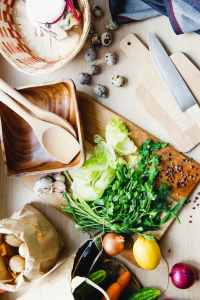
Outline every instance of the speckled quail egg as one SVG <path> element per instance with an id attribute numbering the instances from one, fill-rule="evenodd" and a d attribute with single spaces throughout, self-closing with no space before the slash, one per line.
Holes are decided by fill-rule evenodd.
<path id="1" fill-rule="evenodd" d="M 103 15 L 103 11 L 101 7 L 98 5 L 92 5 L 91 7 L 91 11 L 94 16 L 97 17 L 101 17 Z"/>
<path id="2" fill-rule="evenodd" d="M 88 48 L 85 53 L 85 57 L 86 61 L 91 62 L 95 60 L 96 58 L 96 51 L 92 48 Z"/>
<path id="3" fill-rule="evenodd" d="M 87 73 L 92 76 L 95 75 L 99 74 L 100 69 L 99 68 L 97 65 L 92 65 L 87 68 Z"/>
<path id="4" fill-rule="evenodd" d="M 111 66 L 115 64 L 116 60 L 115 54 L 111 52 L 107 52 L 105 55 L 105 60 L 107 64 Z"/>
<path id="5" fill-rule="evenodd" d="M 101 41 L 103 45 L 103 46 L 108 47 L 110 44 L 111 46 L 112 41 L 112 37 L 111 33 L 107 32 L 104 32 L 101 36 Z"/>
<path id="6" fill-rule="evenodd" d="M 111 19 L 110 19 L 105 23 L 105 27 L 107 31 L 108 30 L 112 31 L 117 29 L 118 28 L 118 24 L 116 23 Z"/>
<path id="7" fill-rule="evenodd" d="M 79 82 L 79 83 L 84 85 L 89 83 L 89 77 L 87 73 L 84 73 L 82 72 L 78 74 L 77 79 Z"/>
<path id="8" fill-rule="evenodd" d="M 102 45 L 100 36 L 97 34 L 93 34 L 91 40 L 91 42 L 94 48 L 97 49 L 101 47 L 101 45 Z"/>
<path id="9" fill-rule="evenodd" d="M 100 97 L 105 98 L 106 96 L 106 90 L 105 86 L 103 86 L 99 84 L 95 86 L 94 89 L 95 94 Z"/>
<path id="10" fill-rule="evenodd" d="M 118 75 L 117 75 L 113 77 L 112 80 L 112 84 L 117 87 L 119 87 L 123 86 L 124 82 L 125 82 L 123 77 Z"/>
<path id="11" fill-rule="evenodd" d="M 93 23 L 91 23 L 89 33 L 89 35 L 92 35 L 96 33 L 96 29 Z"/>

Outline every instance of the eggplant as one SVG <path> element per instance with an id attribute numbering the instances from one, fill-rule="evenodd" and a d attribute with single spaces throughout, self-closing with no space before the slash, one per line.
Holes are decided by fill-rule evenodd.
<path id="1" fill-rule="evenodd" d="M 89 275 L 93 267 L 102 253 L 102 238 L 101 240 L 102 233 L 95 236 L 89 240 L 82 246 L 81 246 L 77 252 L 74 262 L 74 264 L 72 272 L 72 279 L 76 276 L 85 277 Z"/>

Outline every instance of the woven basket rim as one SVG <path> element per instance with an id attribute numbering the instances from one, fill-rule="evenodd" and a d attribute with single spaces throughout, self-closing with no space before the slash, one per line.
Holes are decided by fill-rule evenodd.
<path id="1" fill-rule="evenodd" d="M 52 73 L 57 71 L 68 64 L 71 60 L 72 61 L 75 57 L 80 51 L 84 45 L 88 36 L 90 28 L 91 16 L 90 10 L 90 6 L 88 0 L 84 0 L 85 6 L 84 4 L 85 10 L 86 12 L 87 10 L 87 19 L 85 23 L 84 24 L 85 28 L 85 32 L 81 34 L 81 41 L 79 45 L 72 51 L 73 55 L 69 58 L 67 57 L 60 60 L 57 65 L 47 68 L 34 69 L 34 67 L 31 67 L 29 71 L 27 66 L 26 70 L 22 68 L 13 61 L 4 50 L 0 44 L 0 52 L 3 56 L 13 67 L 22 72 L 26 74 L 33 75 L 43 75 Z"/>

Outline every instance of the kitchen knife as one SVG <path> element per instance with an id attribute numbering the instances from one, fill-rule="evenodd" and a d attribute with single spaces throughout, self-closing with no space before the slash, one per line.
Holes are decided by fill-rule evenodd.
<path id="1" fill-rule="evenodd" d="M 196 121 L 200 129 L 200 108 L 192 94 L 179 73 L 170 58 L 161 44 L 157 38 L 149 31 L 149 47 L 152 59 L 160 75 L 179 107 L 182 112 L 187 111 L 187 113 L 191 115 Z"/>

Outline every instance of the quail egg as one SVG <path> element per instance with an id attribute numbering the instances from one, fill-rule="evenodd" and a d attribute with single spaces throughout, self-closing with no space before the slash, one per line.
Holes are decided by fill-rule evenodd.
<path id="1" fill-rule="evenodd" d="M 105 86 L 103 86 L 99 84 L 95 86 L 94 89 L 95 94 L 100 97 L 105 98 L 106 96 L 106 90 Z"/>
<path id="2" fill-rule="evenodd" d="M 89 83 L 89 77 L 87 73 L 82 73 L 82 72 L 78 74 L 77 79 L 79 82 L 79 83 L 84 85 Z"/>
<path id="3" fill-rule="evenodd" d="M 91 42 L 94 48 L 97 49 L 101 47 L 99 46 L 103 45 L 101 43 L 101 39 L 99 35 L 97 34 L 93 34 L 91 40 Z"/>
<path id="4" fill-rule="evenodd" d="M 116 60 L 115 54 L 111 52 L 107 52 L 105 55 L 105 60 L 107 64 L 111 66 L 115 64 Z"/>
<path id="5" fill-rule="evenodd" d="M 112 41 L 112 37 L 111 33 L 107 32 L 104 32 L 101 36 L 101 41 L 103 45 L 103 46 L 108 47 L 110 44 L 111 46 Z"/>
<path id="6" fill-rule="evenodd" d="M 101 7 L 98 5 L 92 5 L 91 7 L 91 11 L 94 16 L 97 17 L 101 17 L 103 15 L 103 11 Z"/>
<path id="7" fill-rule="evenodd" d="M 105 29 L 108 30 L 112 31 L 118 28 L 118 24 L 116 23 L 111 19 L 109 19 L 105 24 Z"/>
<path id="8" fill-rule="evenodd" d="M 117 75 L 113 77 L 112 80 L 112 84 L 117 87 L 119 87 L 123 86 L 124 82 L 125 82 L 123 77 L 118 75 Z"/>
<path id="9" fill-rule="evenodd" d="M 87 68 L 87 73 L 92 76 L 95 75 L 99 74 L 99 70 L 100 71 L 98 66 L 96 65 L 92 65 Z"/>
<path id="10" fill-rule="evenodd" d="M 89 33 L 89 35 L 92 35 L 96 33 L 96 29 L 93 23 L 91 23 Z"/>
<path id="11" fill-rule="evenodd" d="M 92 48 L 88 48 L 85 53 L 85 57 L 86 61 L 91 62 L 95 60 L 96 58 L 96 51 Z"/>

